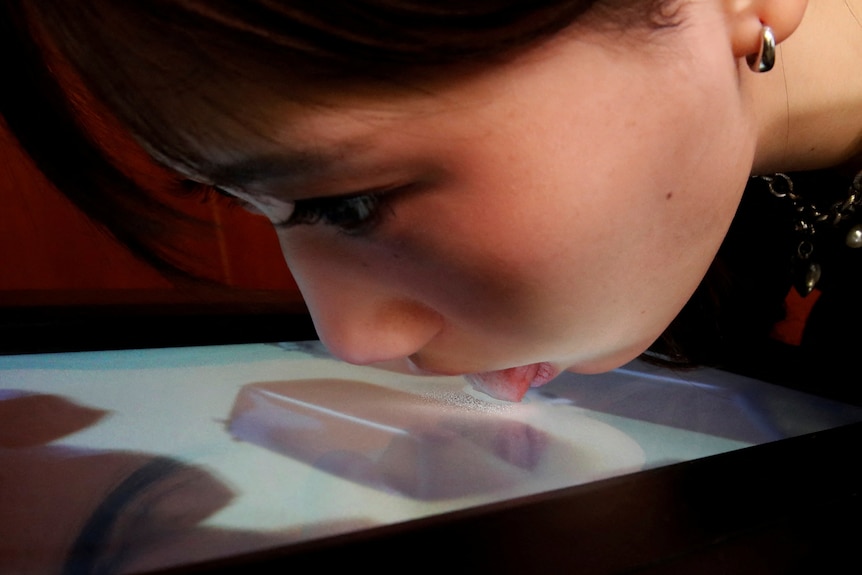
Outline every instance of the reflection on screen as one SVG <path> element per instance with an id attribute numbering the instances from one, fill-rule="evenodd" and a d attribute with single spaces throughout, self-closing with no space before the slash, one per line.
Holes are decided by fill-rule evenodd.
<path id="1" fill-rule="evenodd" d="M 235 438 L 259 445 L 343 478 L 376 488 L 426 500 L 459 497 L 505 489 L 550 471 L 549 458 L 571 461 L 576 475 L 577 455 L 572 447 L 548 433 L 521 421 L 446 404 L 421 396 L 363 382 L 339 379 L 310 379 L 304 380 L 258 383 L 244 385 L 236 400 L 227 428 Z"/>
<path id="2" fill-rule="evenodd" d="M 860 420 L 862 411 L 711 369 L 680 373 L 635 363 L 609 374 L 588 376 L 566 373 L 544 387 L 530 391 L 522 403 L 510 404 L 475 395 L 463 378 L 423 377 L 343 364 L 310 344 L 230 346 L 0 357 L 0 572 L 56 572 L 72 564 L 79 573 L 110 561 L 113 572 L 149 570 L 249 552 L 431 516 L 715 454 Z"/>

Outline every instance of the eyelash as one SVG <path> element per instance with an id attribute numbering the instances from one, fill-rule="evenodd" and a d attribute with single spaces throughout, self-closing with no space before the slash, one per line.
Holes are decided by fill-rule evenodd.
<path id="1" fill-rule="evenodd" d="M 332 196 L 299 200 L 294 201 L 292 214 L 286 220 L 273 223 L 276 228 L 288 228 L 300 225 L 315 225 L 320 224 L 336 227 L 340 231 L 350 235 L 360 235 L 369 233 L 379 226 L 391 210 L 385 209 L 389 194 L 406 189 L 407 186 L 396 187 L 344 196 Z M 208 201 L 214 196 L 227 201 L 230 206 L 240 207 L 253 211 L 257 211 L 252 204 L 218 186 L 201 186 L 197 188 L 203 192 L 204 200 Z"/>
<path id="2" fill-rule="evenodd" d="M 295 201 L 293 213 L 286 221 L 276 223 L 276 227 L 285 228 L 301 225 L 311 225 L 322 224 L 335 227 L 340 231 L 350 235 L 360 235 L 369 233 L 380 225 L 388 212 L 384 209 L 386 200 L 386 196 L 380 193 L 365 193 L 347 196 L 313 198 Z"/>

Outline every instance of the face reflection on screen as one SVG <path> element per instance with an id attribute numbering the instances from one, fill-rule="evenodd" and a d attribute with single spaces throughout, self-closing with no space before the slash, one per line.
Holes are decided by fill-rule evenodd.
<path id="1" fill-rule="evenodd" d="M 560 463 L 569 465 L 568 479 L 576 481 L 592 468 L 588 456 L 548 432 L 500 413 L 484 412 L 364 382 L 340 379 L 310 379 L 249 384 L 242 389 L 235 402 L 227 429 L 235 437 L 312 465 L 321 470 L 372 487 L 426 501 L 495 492 L 559 472 Z"/>

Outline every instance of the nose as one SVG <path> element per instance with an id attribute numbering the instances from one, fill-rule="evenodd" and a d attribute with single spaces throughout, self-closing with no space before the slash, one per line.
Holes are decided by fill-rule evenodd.
<path id="1" fill-rule="evenodd" d="M 429 307 L 396 291 L 372 277 L 356 277 L 349 274 L 325 273 L 312 276 L 304 274 L 297 279 L 321 341 L 334 356 L 350 363 L 363 365 L 406 358 L 419 351 L 440 332 L 443 326 L 443 317 Z"/>

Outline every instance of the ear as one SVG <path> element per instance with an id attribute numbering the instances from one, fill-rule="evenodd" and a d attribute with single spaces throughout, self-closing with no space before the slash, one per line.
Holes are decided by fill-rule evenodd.
<path id="1" fill-rule="evenodd" d="M 793 34 L 802 20 L 809 0 L 724 0 L 725 8 L 729 22 L 733 52 L 736 57 L 741 58 L 758 52 L 761 42 L 761 31 L 763 26 L 769 26 L 773 31 L 778 44 Z"/>

